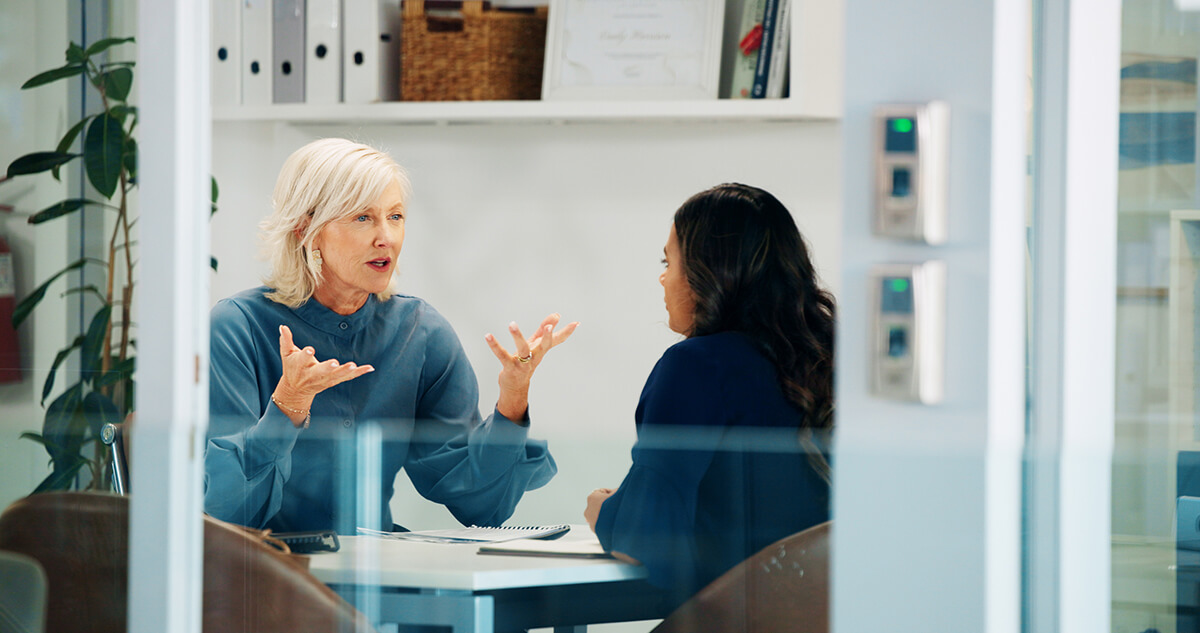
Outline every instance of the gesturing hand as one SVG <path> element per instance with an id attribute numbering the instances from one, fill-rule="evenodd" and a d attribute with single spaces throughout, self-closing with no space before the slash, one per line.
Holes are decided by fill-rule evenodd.
<path id="1" fill-rule="evenodd" d="M 279 344 L 283 373 L 272 397 L 297 427 L 303 423 L 315 395 L 333 386 L 374 371 L 371 365 L 356 365 L 353 361 L 343 364 L 332 358 L 322 362 L 317 361 L 314 350 L 311 346 L 301 349 L 294 342 L 290 328 L 281 324 Z"/>
<path id="2" fill-rule="evenodd" d="M 555 329 L 561 318 L 559 314 L 555 313 L 545 318 L 532 338 L 526 339 L 515 322 L 511 323 L 508 328 L 515 344 L 515 353 L 510 353 L 489 333 L 485 338 L 493 353 L 501 363 L 502 368 L 499 375 L 500 397 L 497 407 L 500 413 L 511 420 L 518 420 L 524 417 L 528 404 L 528 392 L 530 380 L 535 370 L 551 348 L 567 340 L 578 326 L 579 322 L 571 322 L 556 333 Z"/>

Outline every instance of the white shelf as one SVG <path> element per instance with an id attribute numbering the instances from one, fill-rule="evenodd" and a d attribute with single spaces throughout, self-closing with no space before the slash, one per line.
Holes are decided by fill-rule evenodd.
<path id="1" fill-rule="evenodd" d="M 401 102 L 349 105 L 278 104 L 261 106 L 230 106 L 213 108 L 213 120 L 217 122 L 246 121 L 273 121 L 306 124 L 427 124 L 519 122 L 533 123 L 656 121 L 804 121 L 837 120 L 837 112 L 805 112 L 794 99 L 667 101 L 507 101 L 449 102 Z"/>

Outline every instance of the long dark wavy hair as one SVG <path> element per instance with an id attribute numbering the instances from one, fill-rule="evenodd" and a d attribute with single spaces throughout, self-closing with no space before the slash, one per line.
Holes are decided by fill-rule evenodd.
<path id="1" fill-rule="evenodd" d="M 753 340 L 775 367 L 784 395 L 803 415 L 802 428 L 818 432 L 832 429 L 834 400 L 833 373 L 835 323 L 835 301 L 832 294 L 820 287 L 804 240 L 788 210 L 773 195 L 761 189 L 741 184 L 722 184 L 692 196 L 675 213 L 674 226 L 681 250 L 683 269 L 695 300 L 694 323 L 687 336 L 700 336 L 729 331 L 741 332 Z"/>

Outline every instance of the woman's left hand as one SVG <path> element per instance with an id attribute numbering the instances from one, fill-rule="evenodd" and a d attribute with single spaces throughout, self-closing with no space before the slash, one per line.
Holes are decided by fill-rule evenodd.
<path id="1" fill-rule="evenodd" d="M 550 350 L 568 339 L 578 326 L 578 322 L 573 322 L 558 330 L 554 331 L 561 318 L 559 314 L 555 313 L 545 318 L 533 337 L 526 339 L 515 322 L 509 324 L 509 330 L 515 344 L 514 354 L 507 351 L 491 333 L 485 337 L 492 351 L 501 363 L 502 367 L 499 377 L 500 395 L 496 409 L 509 420 L 518 421 L 524 419 L 528 406 L 528 393 L 530 381 L 534 371 Z"/>
<path id="2" fill-rule="evenodd" d="M 617 491 L 614 489 L 601 488 L 595 490 L 588 495 L 587 502 L 584 512 L 584 517 L 588 524 L 594 532 L 602 504 Z"/>

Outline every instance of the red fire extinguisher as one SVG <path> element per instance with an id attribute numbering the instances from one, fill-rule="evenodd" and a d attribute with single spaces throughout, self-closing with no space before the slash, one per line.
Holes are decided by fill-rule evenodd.
<path id="1" fill-rule="evenodd" d="M 15 272 L 12 252 L 4 238 L 0 235 L 0 383 L 20 382 L 22 375 L 17 334 L 12 324 L 12 319 L 16 303 L 15 296 Z"/>

